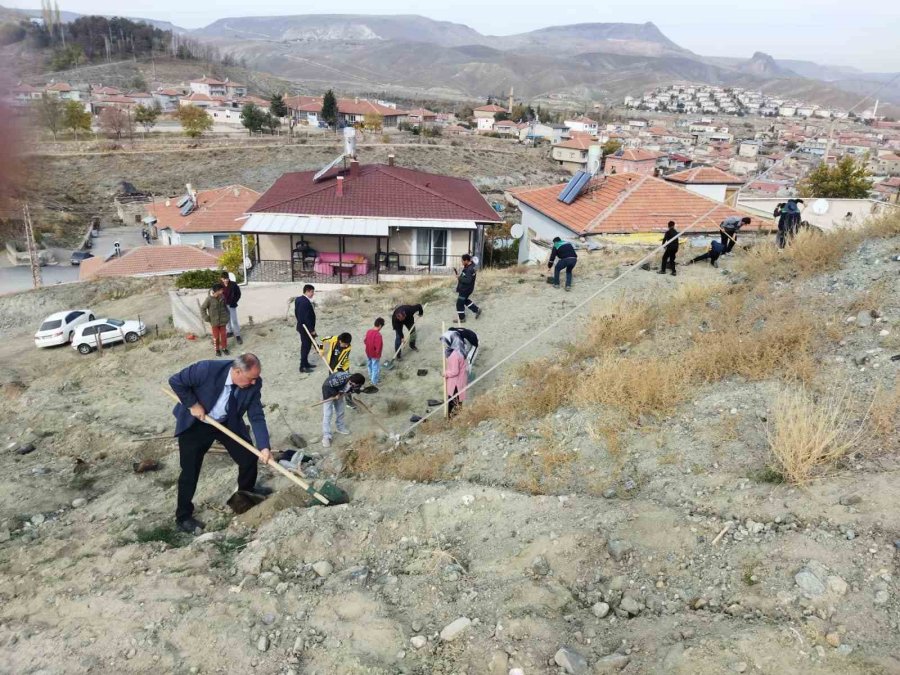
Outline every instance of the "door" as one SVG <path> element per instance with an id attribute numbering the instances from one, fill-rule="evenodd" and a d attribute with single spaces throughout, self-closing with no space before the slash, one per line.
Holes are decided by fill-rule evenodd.
<path id="1" fill-rule="evenodd" d="M 103 344 L 107 344 L 119 341 L 123 339 L 118 327 L 108 324 L 103 324 L 97 327 L 100 335 L 100 338 Z"/>

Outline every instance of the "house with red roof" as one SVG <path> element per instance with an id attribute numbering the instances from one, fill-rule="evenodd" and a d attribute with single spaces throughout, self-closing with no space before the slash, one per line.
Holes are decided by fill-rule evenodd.
<path id="1" fill-rule="evenodd" d="M 573 173 L 584 170 L 587 164 L 589 148 L 593 145 L 599 145 L 587 135 L 578 134 L 567 140 L 554 144 L 551 148 L 551 159 L 559 163 L 560 166 Z"/>
<path id="2" fill-rule="evenodd" d="M 604 174 L 635 173 L 645 175 L 653 175 L 658 161 L 661 157 L 660 153 L 636 148 L 619 149 L 615 154 L 606 157 L 604 163 Z"/>
<path id="3" fill-rule="evenodd" d="M 495 118 L 497 113 L 504 113 L 509 112 L 504 108 L 495 104 L 488 104 L 486 105 L 477 107 L 473 109 L 473 116 L 476 122 L 476 128 L 478 133 L 488 133 L 494 131 Z"/>
<path id="4" fill-rule="evenodd" d="M 355 159 L 324 172 L 304 171 L 283 174 L 247 211 L 248 215 L 240 232 L 257 238 L 248 280 L 258 282 L 374 283 L 398 275 L 451 273 L 463 253 L 481 256 L 485 226 L 503 221 L 469 180 L 395 166 L 391 157 L 388 164 L 359 164 Z"/>
<path id="5" fill-rule="evenodd" d="M 169 88 L 159 87 L 152 95 L 155 103 L 158 103 L 161 109 L 168 112 L 176 110 L 179 106 L 179 100 L 185 93 L 177 88 Z"/>
<path id="6" fill-rule="evenodd" d="M 231 185 L 225 187 L 197 191 L 191 190 L 187 194 L 174 198 L 155 198 L 145 206 L 144 224 L 157 230 L 159 239 L 163 245 L 190 245 L 221 249 L 225 240 L 240 233 L 246 211 L 260 198 L 260 193 L 242 185 Z"/>
<path id="7" fill-rule="evenodd" d="M 418 108 L 407 111 L 408 122 L 413 125 L 427 125 L 434 124 L 437 120 L 437 115 L 438 114 L 424 108 Z"/>
<path id="8" fill-rule="evenodd" d="M 43 94 L 42 90 L 26 83 L 20 82 L 9 90 L 9 95 L 15 105 L 24 106 L 28 105 L 33 101 L 40 100 Z"/>
<path id="9" fill-rule="evenodd" d="M 584 132 L 594 137 L 598 132 L 598 123 L 587 116 L 579 116 L 572 119 L 566 119 L 563 124 L 573 132 Z"/>
<path id="10" fill-rule="evenodd" d="M 407 111 L 365 99 L 353 98 L 355 99 L 337 99 L 338 120 L 346 125 L 360 124 L 365 122 L 367 116 L 374 116 L 380 119 L 383 128 L 396 127 L 402 122 L 406 122 L 408 117 Z M 320 125 L 323 102 L 323 97 L 297 96 L 290 96 L 283 98 L 290 115 L 296 120 L 314 126 Z"/>
<path id="11" fill-rule="evenodd" d="M 740 188 L 746 181 L 715 167 L 705 166 L 698 166 L 665 176 L 664 180 L 684 186 L 689 191 L 708 197 L 717 201 L 734 205 L 736 196 Z"/>
<path id="12" fill-rule="evenodd" d="M 514 189 L 509 192 L 518 202 L 525 232 L 520 247 L 520 263 L 546 259 L 546 248 L 540 244 L 549 242 L 556 236 L 569 240 L 615 234 L 661 233 L 666 230 L 668 221 L 674 220 L 680 231 L 690 227 L 693 234 L 718 234 L 720 222 L 731 215 L 746 216 L 746 213 L 662 179 L 638 173 L 618 173 L 593 178 L 570 204 L 560 201 L 559 197 L 566 184 Z M 770 229 L 774 226 L 770 218 L 754 218 L 747 230 Z"/>
<path id="13" fill-rule="evenodd" d="M 46 86 L 45 91 L 48 96 L 52 96 L 64 100 L 84 101 L 88 100 L 89 96 L 87 91 L 82 91 L 66 82 L 52 82 Z"/>
<path id="14" fill-rule="evenodd" d="M 79 277 L 82 281 L 105 277 L 122 277 L 127 276 L 140 277 L 177 275 L 187 271 L 208 269 L 213 270 L 219 269 L 219 261 L 222 251 L 201 249 L 193 246 L 142 246 L 123 251 L 121 255 L 108 258 L 95 257 L 84 260 L 79 270 Z"/>
<path id="15" fill-rule="evenodd" d="M 505 136 L 518 137 L 519 129 L 517 123 L 511 120 L 503 120 L 495 122 L 494 129 L 495 133 Z"/>
<path id="16" fill-rule="evenodd" d="M 202 94 L 209 97 L 216 96 L 226 97 L 228 95 L 226 82 L 215 78 L 204 76 L 201 78 L 190 81 L 189 85 L 192 93 Z"/>

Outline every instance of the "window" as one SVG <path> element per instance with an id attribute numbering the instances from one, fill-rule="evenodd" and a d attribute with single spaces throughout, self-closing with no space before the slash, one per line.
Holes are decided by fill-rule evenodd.
<path id="1" fill-rule="evenodd" d="M 70 323 L 78 318 L 84 313 L 80 311 L 73 311 L 68 314 L 65 319 L 65 323 Z"/>
<path id="2" fill-rule="evenodd" d="M 42 331 L 51 330 L 55 329 L 60 328 L 62 324 L 62 320 L 52 320 L 50 321 L 46 321 L 41 325 L 39 330 Z"/>
<path id="3" fill-rule="evenodd" d="M 107 319 L 107 323 L 110 324 L 115 327 L 120 327 L 124 325 L 124 321 L 116 319 Z"/>
<path id="4" fill-rule="evenodd" d="M 224 244 L 228 239 L 230 235 L 213 235 L 213 248 L 220 249 L 224 249 Z"/>
<path id="5" fill-rule="evenodd" d="M 90 326 L 83 329 L 82 334 L 81 332 L 82 337 L 86 337 L 95 335 L 97 331 L 97 326 Z"/>
<path id="6" fill-rule="evenodd" d="M 447 261 L 449 234 L 447 229 L 434 230 L 424 229 L 418 229 L 416 232 L 416 264 L 423 266 L 442 267 L 447 265 Z"/>
<path id="7" fill-rule="evenodd" d="M 98 331 L 102 333 L 118 331 L 118 327 L 114 325 L 107 324 L 103 324 L 97 327 Z"/>

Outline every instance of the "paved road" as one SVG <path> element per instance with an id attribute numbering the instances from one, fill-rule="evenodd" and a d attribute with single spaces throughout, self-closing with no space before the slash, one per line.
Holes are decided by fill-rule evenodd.
<path id="1" fill-rule="evenodd" d="M 129 226 L 105 227 L 101 230 L 100 236 L 94 239 L 93 253 L 97 256 L 105 256 L 113 250 L 115 240 L 120 242 L 123 249 L 144 245 L 140 226 L 130 225 Z M 47 286 L 62 283 L 78 282 L 79 276 L 79 268 L 70 264 L 71 249 L 52 249 L 53 255 L 61 264 L 41 267 L 43 285 Z M 5 254 L 0 261 L 0 295 L 32 289 L 31 271 L 29 266 L 11 266 Z"/>

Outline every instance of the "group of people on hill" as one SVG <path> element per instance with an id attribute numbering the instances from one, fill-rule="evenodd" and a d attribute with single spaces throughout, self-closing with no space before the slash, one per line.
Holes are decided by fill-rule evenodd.
<path id="1" fill-rule="evenodd" d="M 718 259 L 732 251 L 736 243 L 739 230 L 753 221 L 749 216 L 743 216 L 734 215 L 726 218 L 719 224 L 720 240 L 711 240 L 708 250 L 688 261 L 688 265 L 708 259 L 712 267 L 718 267 Z M 664 274 L 669 270 L 672 276 L 676 276 L 676 259 L 679 248 L 680 234 L 677 230 L 675 221 L 669 221 L 661 242 L 664 247 L 659 274 Z"/>
<path id="2" fill-rule="evenodd" d="M 782 249 L 787 245 L 788 241 L 794 237 L 800 229 L 801 221 L 801 209 L 799 205 L 806 203 L 801 199 L 789 199 L 785 202 L 777 204 L 773 214 L 777 221 L 778 232 L 777 237 L 778 246 Z"/>

